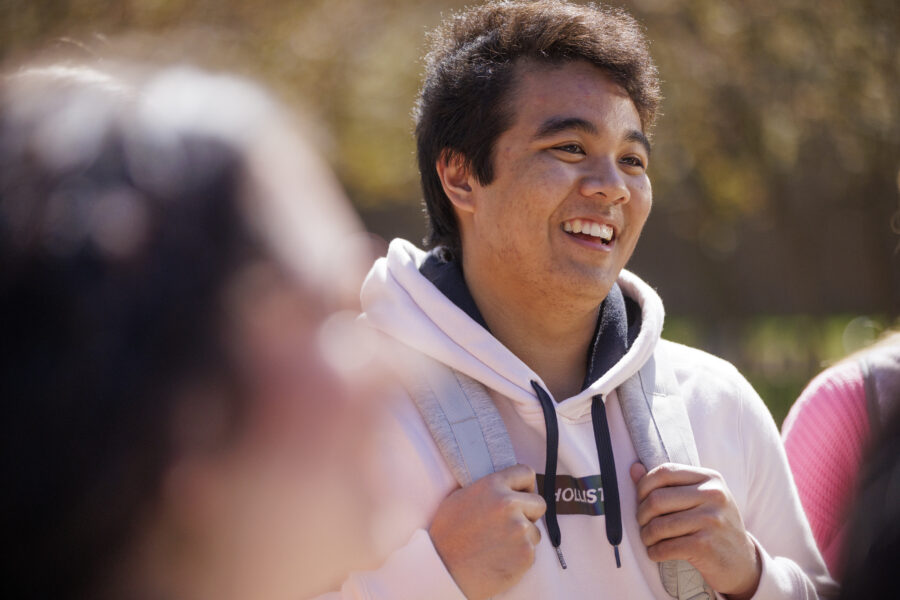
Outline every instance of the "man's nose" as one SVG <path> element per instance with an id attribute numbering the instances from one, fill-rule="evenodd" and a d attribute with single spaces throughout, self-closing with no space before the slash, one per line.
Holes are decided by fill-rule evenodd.
<path id="1" fill-rule="evenodd" d="M 580 182 L 580 191 L 583 196 L 592 198 L 596 197 L 603 198 L 610 203 L 620 203 L 627 202 L 630 198 L 630 192 L 617 163 L 614 159 L 603 158 L 592 161 L 587 165 Z"/>

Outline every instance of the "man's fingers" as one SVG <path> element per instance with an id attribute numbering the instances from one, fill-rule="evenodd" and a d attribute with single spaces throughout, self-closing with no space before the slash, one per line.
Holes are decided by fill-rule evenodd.
<path id="1" fill-rule="evenodd" d="M 514 496 L 516 503 L 521 509 L 524 516 L 532 522 L 535 522 L 543 516 L 547 508 L 545 500 L 539 495 L 532 493 L 520 492 L 516 492 Z"/>
<path id="2" fill-rule="evenodd" d="M 641 539 L 645 546 L 649 547 L 667 539 L 671 539 L 693 534 L 707 526 L 714 518 L 709 511 L 699 507 L 688 510 L 660 516 L 654 518 L 641 527 L 640 534 Z"/>
<path id="3" fill-rule="evenodd" d="M 653 490 L 662 487 L 692 485 L 698 484 L 710 477 L 710 472 L 702 468 L 671 463 L 665 463 L 651 470 L 637 482 L 637 499 L 640 504 Z"/>
<path id="4" fill-rule="evenodd" d="M 698 492 L 697 486 L 686 486 L 663 487 L 652 490 L 638 505 L 637 518 L 639 525 L 643 526 L 658 516 L 689 510 L 703 503 L 704 496 Z"/>
<path id="5" fill-rule="evenodd" d="M 698 541 L 697 537 L 701 534 L 695 533 L 689 535 L 673 538 L 665 539 L 647 548 L 648 555 L 651 560 L 655 562 L 660 562 L 672 560 L 685 560 L 689 562 L 694 558 Z"/>
<path id="6" fill-rule="evenodd" d="M 501 483 L 513 490 L 523 492 L 536 492 L 536 475 L 534 470 L 529 466 L 522 464 L 518 464 L 496 472 L 494 475 Z"/>

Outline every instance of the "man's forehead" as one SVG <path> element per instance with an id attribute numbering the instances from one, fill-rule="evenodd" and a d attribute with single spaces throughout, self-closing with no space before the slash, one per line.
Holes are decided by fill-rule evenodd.
<path id="1" fill-rule="evenodd" d="M 528 59 L 519 61 L 515 66 L 515 74 L 512 87 L 507 93 L 512 114 L 512 123 L 528 127 L 533 135 L 570 128 L 579 129 L 596 136 L 613 114 L 630 133 L 636 130 L 643 136 L 641 120 L 635 104 L 623 87 L 617 83 L 602 69 L 582 60 L 559 62 L 539 61 Z"/>
<path id="2" fill-rule="evenodd" d="M 538 86 L 547 81 L 552 81 L 557 84 L 562 83 L 572 83 L 579 81 L 586 83 L 601 83 L 611 93 L 630 99 L 626 90 L 614 80 L 608 71 L 583 59 L 563 60 L 538 60 L 530 58 L 523 58 L 516 61 L 513 67 L 513 87 L 520 90 L 525 88 Z"/>

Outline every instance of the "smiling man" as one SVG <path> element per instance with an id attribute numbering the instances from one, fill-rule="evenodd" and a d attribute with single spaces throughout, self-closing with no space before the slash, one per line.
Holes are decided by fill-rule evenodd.
<path id="1" fill-rule="evenodd" d="M 759 397 L 732 366 L 705 353 L 661 340 L 664 306 L 652 287 L 625 270 L 652 207 L 649 134 L 660 102 L 658 78 L 639 25 L 622 11 L 549 1 L 491 3 L 456 14 L 434 32 L 416 112 L 418 156 L 430 227 L 427 252 L 398 239 L 372 270 L 362 292 L 365 320 L 397 344 L 397 356 L 414 355 L 413 367 L 400 365 L 410 383 L 394 408 L 396 428 L 385 432 L 385 499 L 402 515 L 383 537 L 387 547 L 382 567 L 350 576 L 341 592 L 347 597 L 420 598 L 678 598 L 816 598 L 832 587 L 803 515 L 773 421 Z M 624 385 L 653 365 L 660 381 L 663 368 L 672 373 L 696 450 L 696 466 L 665 462 L 648 470 L 640 463 L 627 422 Z M 457 383 L 462 395 L 436 393 L 451 424 L 442 435 L 414 380 L 427 377 L 423 359 Z M 672 592 L 657 563 L 676 560 L 706 581 L 700 592 Z M 479 479 L 453 459 L 487 444 L 491 473 Z M 669 399 L 650 388 L 651 404 Z M 473 440 L 465 422 L 480 423 Z M 476 414 L 452 416 L 471 405 Z M 501 423 L 489 423 L 491 410 Z"/>

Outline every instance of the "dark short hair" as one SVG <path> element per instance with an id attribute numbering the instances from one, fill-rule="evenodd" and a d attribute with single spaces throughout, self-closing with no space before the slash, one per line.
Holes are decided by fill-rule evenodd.
<path id="1" fill-rule="evenodd" d="M 430 48 L 425 58 L 425 76 L 415 107 L 417 155 L 428 221 L 427 247 L 443 246 L 458 253 L 460 241 L 458 225 L 452 206 L 443 189 L 435 167 L 437 161 L 446 151 L 462 159 L 481 184 L 489 184 L 493 179 L 492 149 L 498 137 L 511 126 L 513 116 L 507 109 L 506 95 L 514 82 L 514 69 L 519 60 L 528 59 L 552 64 L 583 60 L 600 68 L 627 92 L 639 114 L 645 133 L 650 134 L 661 98 L 657 71 L 649 53 L 648 43 L 639 24 L 623 10 L 595 5 L 578 5 L 562 0 L 494 1 L 458 13 L 445 20 L 430 36 Z"/>

